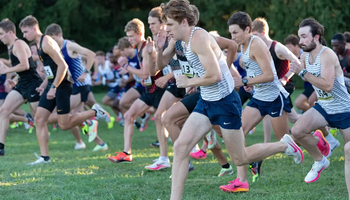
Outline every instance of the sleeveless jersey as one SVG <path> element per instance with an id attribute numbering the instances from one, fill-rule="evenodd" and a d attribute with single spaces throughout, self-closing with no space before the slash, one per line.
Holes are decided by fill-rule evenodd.
<path id="1" fill-rule="evenodd" d="M 128 64 L 132 67 L 136 69 L 140 69 L 140 66 L 138 58 L 137 49 L 135 49 L 135 53 L 133 57 L 131 58 L 128 57 L 127 60 L 128 58 Z M 136 82 L 141 83 L 141 80 L 143 80 L 139 77 L 135 75 L 133 75 L 134 78 Z"/>
<path id="2" fill-rule="evenodd" d="M 332 90 L 330 93 L 324 91 L 318 88 L 313 85 L 313 87 L 316 92 L 318 98 L 318 102 L 321 107 L 325 110 L 327 114 L 336 114 L 341 113 L 350 112 L 350 97 L 345 86 L 344 81 L 344 75 L 335 78 Z M 309 63 L 309 53 L 306 53 L 305 62 L 306 67 L 307 71 L 317 77 L 321 77 L 321 55 L 324 50 L 329 47 L 323 46 L 321 50 L 317 56 L 315 62 L 312 64 Z"/>
<path id="3" fill-rule="evenodd" d="M 283 60 L 279 59 L 275 51 L 275 47 L 277 43 L 277 41 L 273 41 L 269 50 L 275 66 L 278 79 L 280 79 L 284 77 L 287 73 L 289 71 L 290 65 L 290 61 L 287 60 Z"/>
<path id="4" fill-rule="evenodd" d="M 184 50 L 182 45 L 182 41 L 178 40 L 175 44 L 175 50 L 177 58 L 179 62 L 180 67 L 181 67 L 181 73 L 180 72 L 180 71 L 174 71 L 174 76 L 178 75 L 176 74 L 182 74 L 187 76 L 187 77 L 191 78 L 194 76 L 194 72 L 193 67 L 189 64 L 185 55 Z"/>
<path id="5" fill-rule="evenodd" d="M 39 57 L 42 62 L 44 66 L 45 72 L 48 79 L 48 82 L 50 86 L 53 82 L 53 81 L 55 78 L 57 70 L 57 65 L 48 54 L 45 53 L 42 48 L 42 42 L 45 35 L 42 35 L 41 39 L 40 40 L 39 46 L 37 50 Z M 64 78 L 61 84 L 64 83 L 68 83 L 67 77 L 68 71 L 64 76 Z"/>
<path id="6" fill-rule="evenodd" d="M 200 91 L 202 99 L 206 101 L 217 101 L 224 98 L 230 94 L 231 94 L 234 89 L 234 82 L 226 62 L 226 57 L 221 52 L 220 58 L 218 61 L 219 66 L 222 74 L 222 80 L 212 85 L 206 86 L 200 86 L 201 91 Z M 197 30 L 202 29 L 198 27 L 194 27 L 191 33 L 189 41 L 187 45 L 187 48 L 184 53 L 190 65 L 193 67 L 194 71 L 198 76 L 198 77 L 202 77 L 206 72 L 206 71 L 200 62 L 199 58 L 191 51 L 191 41 L 194 31 Z"/>
<path id="7" fill-rule="evenodd" d="M 25 82 L 25 83 L 33 81 L 34 79 L 41 80 L 41 79 L 36 70 L 35 63 L 31 55 L 28 59 L 29 67 L 29 69 L 24 71 L 19 72 L 15 72 L 19 75 L 20 78 L 19 81 L 21 82 Z M 10 57 L 11 65 L 14 66 L 18 65 L 20 62 L 18 58 L 13 54 L 13 46 L 14 46 L 13 44 L 10 48 Z M 18 39 L 14 40 L 17 41 Z"/>
<path id="8" fill-rule="evenodd" d="M 74 82 L 73 86 L 76 87 L 88 85 L 88 78 L 83 82 L 78 81 L 78 79 L 84 72 L 85 67 L 84 67 L 82 63 L 82 62 L 80 54 L 77 58 L 71 58 L 68 53 L 67 46 L 66 47 L 68 40 L 64 40 L 63 46 L 61 50 L 63 56 L 69 68 L 69 70 L 74 81 Z"/>
<path id="9" fill-rule="evenodd" d="M 101 74 L 103 84 L 105 84 L 106 80 L 112 81 L 115 80 L 114 72 L 112 70 L 110 65 L 111 65 L 110 61 L 108 60 L 106 60 L 103 67 L 101 66 L 103 65 L 99 65 L 98 69 L 100 76 Z M 107 84 L 109 86 L 107 87 L 113 88 L 117 86 L 119 84 L 116 82 L 111 82 Z"/>
<path id="10" fill-rule="evenodd" d="M 270 66 L 273 72 L 274 78 L 274 80 L 270 82 L 257 84 L 254 85 L 254 91 L 253 98 L 263 101 L 270 102 L 274 101 L 279 95 L 282 91 L 282 94 L 286 97 L 288 97 L 288 93 L 283 87 L 279 81 L 277 76 L 275 67 L 272 58 L 271 58 L 270 62 Z M 250 47 L 253 40 L 256 36 L 252 35 L 247 49 L 244 53 L 243 50 L 243 46 L 241 46 L 242 58 L 242 62 L 247 72 L 247 77 L 249 78 L 253 78 L 257 76 L 262 75 L 263 73 L 260 67 L 257 62 L 256 62 L 250 58 Z"/>

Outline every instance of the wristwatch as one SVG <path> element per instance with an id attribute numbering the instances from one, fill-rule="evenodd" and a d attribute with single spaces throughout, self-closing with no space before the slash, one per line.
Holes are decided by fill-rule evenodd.
<path id="1" fill-rule="evenodd" d="M 84 69 L 84 73 L 88 73 L 90 72 L 86 69 Z"/>
<path id="2" fill-rule="evenodd" d="M 56 86 L 52 84 L 50 87 L 50 88 L 57 89 L 57 87 Z"/>
<path id="3" fill-rule="evenodd" d="M 244 79 L 243 77 L 242 82 L 244 85 L 245 86 L 247 86 L 248 81 L 245 77 Z"/>

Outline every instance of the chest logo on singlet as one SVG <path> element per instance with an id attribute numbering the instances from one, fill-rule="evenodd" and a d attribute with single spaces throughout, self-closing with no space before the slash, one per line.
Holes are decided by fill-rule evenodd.
<path id="1" fill-rule="evenodd" d="M 128 64 L 134 68 L 138 65 L 137 64 L 136 62 L 131 62 Z"/>

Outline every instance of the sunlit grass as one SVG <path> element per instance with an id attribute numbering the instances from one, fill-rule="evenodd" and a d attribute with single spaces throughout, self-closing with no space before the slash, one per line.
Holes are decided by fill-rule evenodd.
<path id="1" fill-rule="evenodd" d="M 35 132 L 29 135 L 23 127 L 9 130 L 6 140 L 6 156 L 0 158 L 0 199 L 90 199 L 169 199 L 171 183 L 169 179 L 171 172 L 170 168 L 159 172 L 149 172 L 144 167 L 151 164 L 159 155 L 159 149 L 151 148 L 149 144 L 156 141 L 156 132 L 154 122 L 150 122 L 146 132 L 135 131 L 133 142 L 133 162 L 129 164 L 121 163 L 117 164 L 109 162 L 107 157 L 123 150 L 123 128 L 116 123 L 114 129 L 109 130 L 104 122 L 99 123 L 99 135 L 109 145 L 109 150 L 105 152 L 92 152 L 95 143 L 87 143 L 87 136 L 81 135 L 87 146 L 85 150 L 74 150 L 75 140 L 70 132 L 60 130 L 51 132 L 50 143 L 50 151 L 51 163 L 37 166 L 29 166 L 25 164 L 35 161 L 34 152 L 40 153 Z M 248 178 L 250 185 L 250 192 L 239 194 L 228 194 L 220 191 L 218 187 L 236 178 L 236 174 L 228 177 L 217 177 L 221 167 L 211 152 L 209 151 L 206 160 L 192 160 L 195 170 L 189 173 L 185 188 L 183 199 L 193 200 L 202 199 L 279 199 L 283 200 L 288 199 L 296 200 L 313 199 L 346 199 L 346 190 L 344 176 L 344 167 L 343 140 L 339 134 L 335 137 L 340 140 L 342 146 L 335 151 L 330 159 L 331 163 L 330 167 L 324 171 L 317 182 L 309 184 L 304 183 L 303 179 L 310 169 L 313 162 L 309 154 L 304 151 L 304 162 L 297 166 L 291 158 L 282 154 L 277 154 L 269 157 L 263 163 L 261 180 L 255 184 L 251 182 L 251 175 L 248 170 Z M 261 124 L 254 134 L 247 136 L 247 146 L 264 141 Z M 173 149 L 169 141 L 169 154 L 172 161 Z M 231 163 L 224 144 L 221 144 L 225 155 Z M 101 100 L 104 94 L 97 94 L 95 98 Z M 272 135 L 272 141 L 277 140 Z M 26 104 L 23 108 L 28 109 Z"/>

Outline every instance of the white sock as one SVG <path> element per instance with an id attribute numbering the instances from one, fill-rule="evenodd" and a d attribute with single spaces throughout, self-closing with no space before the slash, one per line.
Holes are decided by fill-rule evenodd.
<path id="1" fill-rule="evenodd" d="M 333 135 L 329 133 L 325 138 L 328 142 L 335 140 L 336 140 L 333 136 Z"/>
<path id="2" fill-rule="evenodd" d="M 159 159 L 163 161 L 168 161 L 170 159 L 167 157 L 160 156 Z"/>
<path id="3" fill-rule="evenodd" d="M 319 160 L 319 163 L 324 164 L 325 162 L 326 157 L 324 155 L 323 158 L 320 162 Z"/>

